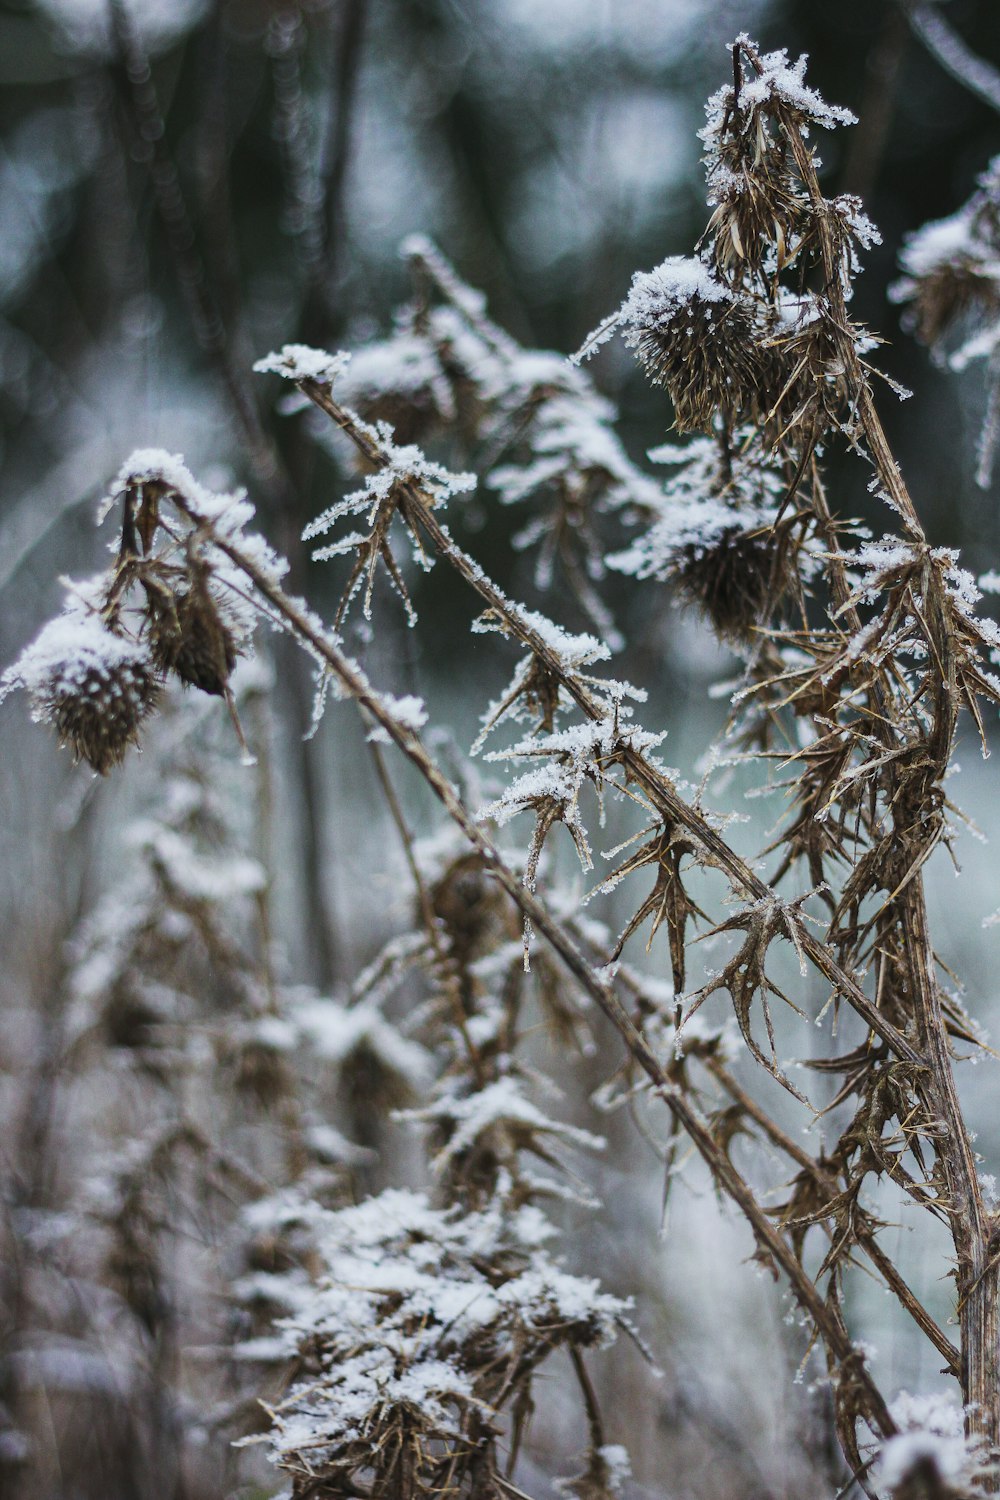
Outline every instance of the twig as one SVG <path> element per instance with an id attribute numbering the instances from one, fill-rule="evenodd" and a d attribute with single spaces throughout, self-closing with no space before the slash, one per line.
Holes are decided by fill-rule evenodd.
<path id="1" fill-rule="evenodd" d="M 532 651 L 591 721 L 602 717 L 592 695 L 576 676 L 568 672 L 556 652 L 439 524 L 416 487 L 408 484 L 407 489 L 422 526 L 440 556 L 447 560 L 509 628 L 510 634 Z M 638 752 L 626 747 L 621 758 L 628 774 L 640 785 L 654 807 L 665 817 L 687 829 L 729 879 L 734 890 L 753 901 L 780 899 L 720 836 L 696 809 L 687 804 L 667 777 Z M 921 1053 L 874 1006 L 851 976 L 841 969 L 829 948 L 817 939 L 799 913 L 791 916 L 806 956 L 870 1027 L 901 1059 L 922 1063 Z M 381 455 L 370 437 L 356 425 L 351 413 L 334 401 L 327 387 L 312 380 L 300 381 L 301 389 L 350 436 L 371 463 L 381 467 Z"/>
<path id="2" fill-rule="evenodd" d="M 626 1011 L 609 983 L 602 981 L 562 925 L 504 861 L 433 760 L 416 731 L 394 716 L 357 664 L 348 659 L 300 603 L 289 597 L 244 551 L 209 527 L 212 542 L 246 575 L 293 635 L 334 674 L 348 696 L 369 713 L 415 766 L 489 872 L 558 955 L 567 969 L 612 1022 L 631 1054 L 647 1074 L 670 1113 L 677 1118 L 720 1186 L 745 1216 L 760 1247 L 785 1274 L 797 1299 L 838 1364 L 851 1370 L 871 1427 L 885 1438 L 898 1430 L 882 1397 L 835 1311 L 829 1306 L 756 1199 L 754 1192 L 715 1141 L 709 1127 L 669 1078 L 651 1048 Z M 178 495 L 175 502 L 195 523 L 205 525 Z"/>
<path id="3" fill-rule="evenodd" d="M 1000 71 L 973 51 L 935 6 L 924 0 L 898 0 L 913 31 L 924 44 L 931 55 L 950 76 L 994 110 L 1000 113 Z"/>

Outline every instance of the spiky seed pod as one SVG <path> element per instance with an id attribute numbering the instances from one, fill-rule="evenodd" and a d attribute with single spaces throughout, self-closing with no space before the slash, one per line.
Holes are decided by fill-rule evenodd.
<path id="1" fill-rule="evenodd" d="M 985 273 L 969 256 L 958 256 L 933 267 L 924 275 L 914 280 L 912 296 L 917 336 L 927 345 L 936 345 L 949 330 L 967 314 L 974 312 L 984 317 L 996 317 L 1000 311 L 1000 289 L 995 278 Z"/>
<path id="2" fill-rule="evenodd" d="M 718 633 L 726 639 L 746 639 L 763 618 L 772 590 L 775 554 L 769 533 L 760 530 L 746 531 L 734 519 L 734 525 L 721 531 L 707 546 L 687 543 L 674 555 L 671 572 L 683 596 L 708 616 Z"/>
<path id="3" fill-rule="evenodd" d="M 786 138 L 773 135 L 759 117 L 754 131 L 745 136 L 739 133 L 726 136 L 718 145 L 709 178 L 711 200 L 716 205 L 704 236 L 711 243 L 713 263 L 721 274 L 739 279 L 745 268 L 759 272 L 772 250 L 780 272 L 795 256 L 810 232 L 810 204 L 794 171 Z"/>
<path id="4" fill-rule="evenodd" d="M 626 344 L 633 349 L 653 382 L 667 388 L 675 409 L 675 425 L 679 432 L 709 431 L 717 411 L 733 422 L 755 409 L 757 391 L 761 381 L 761 355 L 754 336 L 754 314 L 751 305 L 720 283 L 701 260 L 671 257 L 650 273 L 637 275 L 619 316 Z"/>
<path id="5" fill-rule="evenodd" d="M 84 759 L 102 776 L 121 763 L 129 746 L 137 743 L 142 723 L 156 705 L 161 682 L 144 643 L 132 641 L 110 630 L 99 614 L 76 601 L 46 627 L 4 676 L 2 693 L 21 685 L 30 695 L 34 720 L 50 724 L 78 762 Z"/>
<path id="6" fill-rule="evenodd" d="M 114 767 L 121 764 L 129 746 L 137 744 L 142 723 L 155 707 L 159 692 L 159 680 L 150 662 L 137 658 L 110 666 L 95 663 L 87 669 L 80 681 L 67 691 L 55 688 L 47 711 L 62 744 L 70 747 L 76 761 L 84 759 L 101 775 L 105 775 Z"/>
<path id="7" fill-rule="evenodd" d="M 338 386 L 342 400 L 370 423 L 385 421 L 393 428 L 395 441 L 400 445 L 423 443 L 436 431 L 455 419 L 455 410 L 448 378 L 443 371 L 434 345 L 427 334 L 403 327 L 391 339 L 355 353 Z"/>
<path id="8" fill-rule="evenodd" d="M 147 591 L 149 636 L 153 659 L 163 672 L 172 672 L 184 683 L 216 696 L 224 696 L 239 653 L 232 632 L 223 620 L 201 568 L 191 568 L 185 585 L 177 592 L 165 587 L 158 587 Z"/>
<path id="9" fill-rule="evenodd" d="M 746 427 L 727 434 L 721 427 L 711 438 L 697 438 L 683 445 L 667 444 L 648 453 L 651 460 L 675 469 L 666 484 L 652 525 L 623 552 L 607 559 L 614 570 L 639 579 L 652 578 L 671 584 L 683 600 L 705 613 L 725 639 L 745 639 L 783 597 L 798 592 L 794 514 L 778 519 L 788 489 L 784 469 L 767 448 L 759 431 Z"/>

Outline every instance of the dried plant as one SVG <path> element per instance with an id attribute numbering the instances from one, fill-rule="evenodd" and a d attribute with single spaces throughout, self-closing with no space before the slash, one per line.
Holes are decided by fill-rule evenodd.
<path id="1" fill-rule="evenodd" d="M 758 1263 L 787 1284 L 824 1374 L 846 1474 L 868 1494 L 970 1496 L 996 1489 L 1000 1448 L 997 1224 L 955 1085 L 957 1047 L 981 1048 L 979 1022 L 941 981 L 924 899 L 926 862 L 952 840 L 958 816 L 945 791 L 961 715 L 985 738 L 983 707 L 1000 705 L 1000 628 L 977 612 L 981 593 L 952 550 L 930 546 L 877 414 L 872 335 L 850 316 L 858 254 L 878 237 L 855 198 L 824 198 L 811 133 L 850 123 L 804 82 L 804 66 L 737 38 L 732 81 L 709 101 L 705 140 L 711 218 L 696 252 L 637 275 L 623 304 L 584 344 L 582 357 L 620 332 L 653 383 L 665 387 L 686 445 L 653 452 L 674 471 L 663 488 L 629 462 L 610 429 L 611 412 L 580 369 L 517 347 L 430 245 L 410 242 L 416 296 L 387 342 L 349 359 L 293 345 L 261 362 L 328 418 L 331 447 L 364 481 L 309 524 L 321 560 L 347 569 L 333 628 L 283 588 L 283 564 L 252 532 L 245 498 L 212 495 L 169 455 L 139 453 L 124 466 L 108 503 L 120 515 L 121 547 L 111 573 L 75 593 L 54 643 L 43 635 L 8 674 L 75 751 L 104 773 L 134 738 L 164 674 L 231 700 L 230 676 L 255 614 L 290 634 L 317 663 L 318 719 L 328 688 L 360 708 L 413 883 L 413 930 L 393 938 L 344 1000 L 293 1000 L 272 1016 L 340 1066 L 346 1086 L 425 1131 L 434 1191 L 391 1189 L 346 1207 L 319 1201 L 307 1174 L 251 1205 L 242 1305 L 279 1319 L 276 1336 L 247 1340 L 247 1354 L 293 1362 L 266 1441 L 298 1497 L 519 1497 L 516 1465 L 539 1367 L 567 1349 L 590 1436 L 584 1471 L 566 1485 L 583 1500 L 617 1493 L 625 1459 L 606 1439 L 584 1354 L 625 1326 L 625 1303 L 542 1247 L 555 1232 L 540 1204 L 574 1189 L 556 1174 L 559 1146 L 592 1147 L 592 1136 L 543 1109 L 524 1041 L 536 1014 L 570 1037 L 602 1012 L 625 1049 L 599 1094 L 667 1113 L 669 1174 L 684 1137 L 751 1230 Z M 748 768 L 786 796 L 788 812 L 759 864 L 739 855 L 721 818 L 658 757 L 664 734 L 637 721 L 646 693 L 605 673 L 609 641 L 561 625 L 507 597 L 441 520 L 476 483 L 414 445 L 469 454 L 505 502 L 543 502 L 524 539 L 539 546 L 541 582 L 560 557 L 578 604 L 606 635 L 609 617 L 595 590 L 604 569 L 669 585 L 744 661 L 717 761 Z M 476 750 L 507 725 L 516 737 L 486 758 L 514 770 L 477 810 L 432 748 L 424 702 L 379 690 L 347 651 L 339 629 L 357 592 L 373 619 L 382 567 L 413 625 L 419 600 L 396 542 L 403 537 L 419 569 L 448 566 L 479 601 L 475 632 L 504 639 L 520 654 L 508 687 L 485 711 Z M 879 1278 L 955 1377 L 956 1400 L 886 1399 L 845 1294 L 855 1264 Z M 892 1185 L 950 1235 L 957 1343 L 909 1285 L 888 1250 L 878 1184 Z M 592 894 L 631 902 L 617 941 L 558 885 L 557 837 L 566 839 L 586 872 L 596 865 L 593 820 L 609 804 L 629 826 Z M 821 458 L 838 444 L 852 451 L 896 529 L 876 541 L 831 508 Z M 379 745 L 392 742 L 448 814 L 454 841 L 429 853 L 414 841 Z M 924 282 L 912 250 L 908 267 L 928 338 L 972 302 L 992 308 L 982 267 Z M 827 1095 L 813 1104 L 780 1061 L 794 1019 L 827 1024 L 823 1055 L 807 1059 Z M 763 1141 L 780 1165 L 768 1197 L 741 1162 L 739 1135 Z M 525 813 L 534 825 L 523 851 L 504 852 L 483 824 L 503 827 Z M 724 1004 L 753 1068 L 747 1083 L 713 1019 Z M 670 985 L 622 960 L 647 921 L 648 946 Z M 993 234 L 986 186 L 961 253 Z M 141 1208 L 126 1218 L 132 1260 L 150 1241 Z M 822 1116 L 833 1134 L 818 1147 L 798 1130 Z M 715 970 L 702 959 L 704 939 L 730 950 Z M 395 996 L 406 1014 L 401 1035 L 382 1010 Z M 611 517 L 634 529 L 607 541 Z"/>
<path id="2" fill-rule="evenodd" d="M 1000 417 L 997 354 L 1000 301 L 997 260 L 998 236 L 1000 232 L 1000 162 L 994 159 L 982 177 L 976 194 L 951 217 L 928 224 L 909 236 L 900 258 L 904 275 L 891 291 L 897 301 L 911 305 L 913 325 L 919 337 L 958 372 L 977 360 L 986 360 L 988 403 L 980 439 L 977 482 L 985 488 L 989 485 Z"/>

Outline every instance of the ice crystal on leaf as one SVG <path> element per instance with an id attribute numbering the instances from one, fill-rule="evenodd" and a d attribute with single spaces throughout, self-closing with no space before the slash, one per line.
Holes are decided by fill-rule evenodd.
<path id="1" fill-rule="evenodd" d="M 598 685 L 601 680 L 580 672 L 580 668 L 608 658 L 612 652 L 606 643 L 587 633 L 572 634 L 559 627 L 539 612 L 521 609 L 518 618 L 541 640 L 547 653 L 556 658 L 557 670 L 535 650 L 521 659 L 510 682 L 499 699 L 490 704 L 482 717 L 483 729 L 473 744 L 472 753 L 477 753 L 493 730 L 508 719 L 519 723 L 534 715 L 536 729 L 551 731 L 559 714 L 573 708 L 573 700 L 565 685 L 567 676 L 583 684 Z M 492 612 L 488 612 L 473 623 L 473 633 L 497 631 L 507 635 L 509 627 Z"/>
<path id="2" fill-rule="evenodd" d="M 402 248 L 412 270 L 416 293 L 413 303 L 398 314 L 393 335 L 362 351 L 338 381 L 338 394 L 367 423 L 389 422 L 400 444 L 446 438 L 478 451 L 489 466 L 484 482 L 505 504 L 532 504 L 537 514 L 519 531 L 517 546 L 538 546 L 535 567 L 536 585 L 547 590 L 559 569 L 586 615 L 611 639 L 619 639 L 595 586 L 603 576 L 603 543 L 597 522 L 603 512 L 642 502 L 656 487 L 628 457 L 612 426 L 616 412 L 583 372 L 571 369 L 559 354 L 524 348 L 488 318 L 484 297 L 467 287 L 431 242 L 415 235 Z"/>

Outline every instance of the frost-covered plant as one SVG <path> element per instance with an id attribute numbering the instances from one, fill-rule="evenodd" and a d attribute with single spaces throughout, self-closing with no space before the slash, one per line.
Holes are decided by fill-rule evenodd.
<path id="1" fill-rule="evenodd" d="M 984 487 L 989 486 L 1000 421 L 1000 370 L 997 351 L 1000 344 L 1000 157 L 991 162 L 971 199 L 950 217 L 927 224 L 909 236 L 899 258 L 904 274 L 891 290 L 895 300 L 910 306 L 912 324 L 921 339 L 954 370 L 959 371 L 980 360 L 987 362 L 988 406 L 980 437 L 977 482 Z"/>
<path id="2" fill-rule="evenodd" d="M 654 452 L 674 470 L 663 488 L 627 461 L 587 375 L 547 355 L 521 351 L 428 244 L 408 245 L 418 291 L 391 338 L 356 360 L 292 345 L 261 362 L 328 418 L 332 449 L 365 480 L 308 526 L 322 562 L 348 568 L 333 629 L 282 587 L 282 567 L 252 534 L 244 500 L 209 496 L 174 459 L 141 453 L 119 475 L 122 547 L 108 580 L 86 588 L 102 629 L 192 685 L 224 694 L 248 607 L 289 633 L 317 662 L 318 713 L 329 688 L 360 707 L 413 880 L 415 920 L 332 1011 L 290 1007 L 287 1024 L 328 1038 L 331 1057 L 376 1053 L 382 1069 L 416 1046 L 423 1063 L 401 1069 L 424 1094 L 404 1114 L 427 1132 L 433 1193 L 393 1190 L 346 1208 L 322 1206 L 297 1189 L 250 1211 L 291 1245 L 292 1267 L 242 1284 L 278 1317 L 276 1352 L 295 1358 L 291 1388 L 272 1408 L 271 1454 L 300 1496 L 511 1497 L 536 1368 L 565 1346 L 582 1390 L 590 1437 L 586 1471 L 569 1485 L 589 1500 L 615 1492 L 623 1466 L 605 1437 L 582 1351 L 609 1339 L 624 1305 L 549 1253 L 540 1199 L 566 1195 L 564 1182 L 535 1172 L 557 1143 L 593 1144 L 542 1107 L 524 1047 L 529 1002 L 571 1030 L 596 1006 L 624 1044 L 598 1097 L 667 1112 L 669 1173 L 683 1136 L 750 1227 L 759 1264 L 785 1280 L 818 1351 L 848 1476 L 868 1493 L 974 1495 L 995 1482 L 1000 1433 L 997 1226 L 955 1087 L 955 1045 L 980 1046 L 979 1023 L 939 978 L 923 887 L 925 864 L 953 835 L 955 813 L 945 791 L 961 714 L 985 736 L 981 704 L 1000 704 L 1000 628 L 978 613 L 980 592 L 951 549 L 930 546 L 877 414 L 869 356 L 879 342 L 850 315 L 859 254 L 878 238 L 855 198 L 823 196 L 810 133 L 850 123 L 804 82 L 804 66 L 737 38 L 731 82 L 710 100 L 704 132 L 711 218 L 696 252 L 637 275 L 622 305 L 583 345 L 589 355 L 617 333 L 669 398 L 686 446 Z M 504 501 L 544 500 L 524 539 L 540 546 L 542 583 L 561 555 L 579 604 L 606 635 L 607 612 L 595 594 L 605 559 L 588 549 L 614 516 L 633 528 L 606 561 L 627 578 L 670 585 L 744 661 L 720 755 L 786 793 L 789 811 L 758 861 L 739 855 L 721 818 L 658 757 L 663 731 L 638 722 L 646 693 L 606 671 L 611 646 L 508 598 L 445 523 L 473 490 L 472 461 Z M 485 709 L 475 750 L 508 725 L 515 738 L 488 758 L 515 771 L 477 810 L 434 749 L 424 702 L 378 691 L 337 629 L 358 590 L 373 622 L 380 565 L 415 623 L 418 599 L 394 546 L 407 534 L 418 566 L 448 565 L 480 602 L 474 632 L 504 638 L 519 654 L 508 688 Z M 947 1429 L 918 1398 L 902 1408 L 881 1390 L 845 1292 L 855 1262 L 868 1265 L 940 1356 L 959 1396 Z M 908 1284 L 887 1248 L 878 1186 L 886 1182 L 945 1227 L 951 1239 L 958 1343 Z M 442 804 L 459 842 L 430 864 L 414 843 L 381 754 L 392 742 Z M 838 444 L 854 452 L 896 529 L 875 541 L 831 508 L 821 461 Z M 594 825 L 609 804 L 634 822 L 586 897 L 557 888 L 559 825 L 586 871 L 596 866 Z M 795 1017 L 832 1025 L 814 1069 L 837 1083 L 818 1109 L 779 1061 Z M 764 1143 L 776 1165 L 766 1198 L 735 1145 L 742 1132 Z M 618 939 L 578 906 L 616 892 L 632 901 Z M 526 812 L 534 823 L 523 854 L 505 854 L 483 824 L 511 825 Z M 39 702 L 46 680 L 36 644 L 7 676 Z M 381 1006 L 394 988 L 408 1009 L 405 1038 L 386 1041 Z M 760 1091 L 735 1067 L 718 1008 L 731 1013 Z M 645 922 L 657 971 L 648 980 L 623 956 Z M 714 969 L 693 944 L 698 924 L 725 955 Z M 798 1132 L 822 1113 L 832 1134 L 820 1147 Z M 87 677 L 83 664 L 59 670 L 76 692 Z"/>
<path id="3" fill-rule="evenodd" d="M 162 698 L 162 731 L 152 749 L 153 788 L 124 826 L 118 878 L 71 935 L 58 1000 L 63 1022 L 49 1043 L 58 1130 L 51 1162 L 31 1165 L 51 1177 L 47 1197 L 12 1208 L 12 1260 L 21 1290 L 17 1305 L 6 1307 L 10 1340 L 35 1351 L 33 1367 L 9 1358 L 5 1398 L 29 1448 L 42 1440 L 32 1393 L 59 1404 L 72 1392 L 96 1405 L 92 1423 L 98 1448 L 119 1425 L 122 1454 L 144 1451 L 157 1485 L 201 1465 L 220 1478 L 235 1467 L 224 1438 L 245 1434 L 260 1386 L 260 1361 L 233 1354 L 252 1327 L 257 1308 L 232 1294 L 233 1272 L 259 1262 L 265 1248 L 243 1210 L 284 1185 L 324 1204 L 346 1201 L 352 1176 L 371 1155 L 338 1132 L 321 1103 L 328 1063 L 319 1028 L 345 1012 L 343 1002 L 280 983 L 271 919 L 271 874 L 258 849 L 268 795 L 264 754 L 252 796 L 234 775 L 232 733 L 222 735 L 210 698 L 169 691 Z M 261 661 L 241 664 L 229 691 L 263 740 L 271 673 Z M 194 1347 L 216 1341 L 211 1378 Z M 136 1497 L 155 1492 L 152 1479 L 136 1483 Z M 120 1412 L 110 1399 L 120 1385 Z M 66 1351 L 76 1349 L 77 1373 Z"/>

